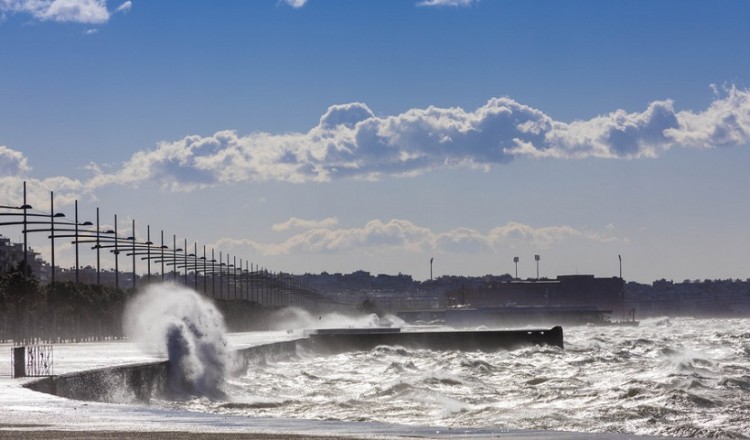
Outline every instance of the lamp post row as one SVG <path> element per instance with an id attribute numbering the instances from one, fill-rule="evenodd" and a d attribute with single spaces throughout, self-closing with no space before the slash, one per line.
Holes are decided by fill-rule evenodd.
<path id="1" fill-rule="evenodd" d="M 132 286 L 135 290 L 137 281 L 136 262 L 138 256 L 147 261 L 147 277 L 151 280 L 151 259 L 161 264 L 161 278 L 165 278 L 165 265 L 172 266 L 175 281 L 180 268 L 184 269 L 184 284 L 188 284 L 188 272 L 192 268 L 195 288 L 198 289 L 199 260 L 203 260 L 203 291 L 207 293 L 207 275 L 212 275 L 212 296 L 216 294 L 215 286 L 217 270 L 214 249 L 211 250 L 211 269 L 209 273 L 205 245 L 203 249 L 203 257 L 198 257 L 198 244 L 194 243 L 194 252 L 188 254 L 187 238 L 183 249 L 176 248 L 176 234 L 173 238 L 173 246 L 171 250 L 164 243 L 164 232 L 161 230 L 161 245 L 157 247 L 151 242 L 149 224 L 146 242 L 138 243 L 135 232 L 135 220 L 132 220 L 132 236 L 125 238 L 119 237 L 117 215 L 114 216 L 114 230 L 101 231 L 99 207 L 96 208 L 96 225 L 88 221 L 81 222 L 79 218 L 78 201 L 74 202 L 74 222 L 58 220 L 65 217 L 64 213 L 54 211 L 54 192 L 50 192 L 50 214 L 29 213 L 32 208 L 27 202 L 27 184 L 23 181 L 23 204 L 19 206 L 0 206 L 2 209 L 23 211 L 19 214 L 11 212 L 0 212 L 0 226 L 18 225 L 23 227 L 24 245 L 23 249 L 25 270 L 29 271 L 28 254 L 28 232 L 47 232 L 51 243 L 50 279 L 53 290 L 56 280 L 55 239 L 72 238 L 75 246 L 75 282 L 80 283 L 80 267 L 79 244 L 93 244 L 92 249 L 96 249 L 96 274 L 97 285 L 101 285 L 101 249 L 110 249 L 115 258 L 115 287 L 119 289 L 119 255 L 124 249 L 127 256 L 132 256 Z M 226 264 L 220 251 L 218 268 L 219 282 L 219 295 L 223 296 L 224 277 L 227 285 L 227 297 L 253 299 L 263 302 L 264 286 L 256 286 L 258 277 L 271 281 L 268 271 L 250 263 L 246 261 L 244 270 L 242 266 L 242 259 L 237 260 L 235 255 L 232 261 L 227 253 Z M 21 215 L 21 220 L 4 221 L 4 217 L 17 217 Z M 182 252 L 182 262 L 178 261 L 178 252 Z M 266 292 L 266 300 L 270 299 L 270 292 Z M 32 225 L 42 225 L 41 229 Z M 257 287 L 261 287 L 259 293 Z"/>

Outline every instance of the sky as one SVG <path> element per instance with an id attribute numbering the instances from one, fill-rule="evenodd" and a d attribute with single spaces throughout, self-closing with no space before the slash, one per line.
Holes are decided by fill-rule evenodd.
<path id="1" fill-rule="evenodd" d="M 111 227 L 117 213 L 119 231 L 144 239 L 149 224 L 153 242 L 160 233 L 276 271 L 304 273 L 368 271 L 374 274 L 409 274 L 419 281 L 429 278 L 432 257 L 434 276 L 515 273 L 514 257 L 519 257 L 518 277 L 536 277 L 538 254 L 540 275 L 589 274 L 606 277 L 620 274 L 632 281 L 750 278 L 750 172 L 750 2 L 675 1 L 301 0 L 208 1 L 0 0 L 0 205 L 20 206 L 23 180 L 27 182 L 29 202 L 40 212 L 49 212 L 49 191 L 54 191 L 55 210 L 72 217 L 74 200 L 78 200 L 81 220 L 92 220 L 99 206 L 103 226 Z M 55 241 L 58 265 L 72 265 L 72 245 Z M 31 246 L 49 258 L 50 243 L 43 234 L 29 235 Z M 3 226 L 1 234 L 21 242 L 20 228 Z M 82 254 L 82 265 L 95 263 L 91 251 Z"/>

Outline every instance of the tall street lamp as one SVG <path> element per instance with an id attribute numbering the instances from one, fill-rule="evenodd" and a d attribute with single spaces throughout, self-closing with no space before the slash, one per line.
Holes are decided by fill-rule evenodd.
<path id="1" fill-rule="evenodd" d="M 515 278 L 518 279 L 518 268 L 519 256 L 518 258 L 517 256 L 513 258 L 513 260 L 515 264 Z"/>
<path id="2" fill-rule="evenodd" d="M 536 262 L 537 276 L 536 275 L 537 281 L 539 278 L 539 265 L 540 257 L 538 254 L 534 256 Z"/>

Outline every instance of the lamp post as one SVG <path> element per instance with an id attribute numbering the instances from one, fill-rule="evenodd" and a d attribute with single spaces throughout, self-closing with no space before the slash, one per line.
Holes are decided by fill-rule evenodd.
<path id="1" fill-rule="evenodd" d="M 224 265 L 223 260 L 223 256 L 221 251 L 219 251 L 219 261 L 218 259 L 219 265 L 219 297 L 223 299 L 223 289 L 222 270 L 222 266 Z"/>
<path id="2" fill-rule="evenodd" d="M 185 237 L 184 242 L 184 262 L 185 266 L 184 275 L 184 284 L 187 288 L 188 284 L 188 266 L 187 262 L 188 258 L 188 251 L 187 240 Z"/>
<path id="3" fill-rule="evenodd" d="M 431 257 L 430 260 L 430 279 L 432 282 L 433 278 L 433 265 L 434 257 Z"/>
<path id="4" fill-rule="evenodd" d="M 27 197 L 26 180 L 23 183 L 23 204 L 20 209 L 23 209 L 23 227 L 26 231 L 27 217 L 27 213 L 28 209 L 31 209 L 31 206 L 27 204 Z M 24 233 L 24 264 L 25 266 L 24 271 L 29 271 L 28 262 L 28 248 L 27 235 L 28 234 Z"/>
<path id="5" fill-rule="evenodd" d="M 75 226 L 73 229 L 65 228 L 55 228 L 54 238 L 58 239 L 63 238 L 70 238 L 74 239 L 71 243 L 75 245 L 76 260 L 75 275 L 76 283 L 79 282 L 79 245 L 83 243 L 98 243 L 97 237 L 100 232 L 98 231 L 87 230 L 81 231 L 79 226 L 94 226 L 89 220 L 82 223 L 75 222 Z M 93 249 L 98 249 L 95 245 Z M 59 225 L 64 223 L 56 223 Z"/>
<path id="6" fill-rule="evenodd" d="M 20 206 L 0 206 L 0 208 L 7 209 L 20 210 L 24 212 L 22 214 L 8 213 L 1 213 L 0 216 L 11 216 L 22 215 L 22 221 L 8 222 L 4 222 L 0 223 L 0 226 L 5 225 L 22 225 L 23 229 L 24 243 L 24 271 L 27 276 L 29 270 L 28 261 L 28 251 L 27 236 L 26 232 L 27 228 L 27 211 L 34 208 L 26 203 L 26 183 L 24 180 L 23 185 L 23 204 Z"/>
<path id="7" fill-rule="evenodd" d="M 151 241 L 150 236 L 150 225 L 147 225 L 147 239 L 146 244 L 148 245 L 147 252 L 147 283 L 150 283 L 151 279 L 151 261 L 150 257 L 151 257 L 150 251 L 153 244 Z"/>
<path id="8" fill-rule="evenodd" d="M 212 247 L 211 254 L 211 267 L 212 289 L 212 297 L 216 298 L 215 285 L 215 262 L 216 264 L 215 256 L 215 252 L 213 248 Z"/>
<path id="9" fill-rule="evenodd" d="M 99 286 L 101 285 L 100 274 L 100 226 L 99 209 L 97 206 L 96 211 L 96 243 L 95 247 L 97 251 L 97 285 Z"/>
<path id="10" fill-rule="evenodd" d="M 136 238 L 135 225 L 135 221 L 136 220 L 132 219 L 132 235 L 126 239 L 132 241 L 131 245 L 132 263 L 132 288 L 134 292 L 136 289 Z"/>
<path id="11" fill-rule="evenodd" d="M 536 262 L 537 276 L 536 275 L 537 281 L 539 278 L 539 267 L 540 255 L 536 254 L 534 257 L 534 258 Z"/>
<path id="12" fill-rule="evenodd" d="M 50 232 L 49 238 L 51 241 L 51 281 L 54 290 L 55 274 L 55 256 L 54 247 L 56 235 L 55 234 L 55 219 L 65 217 L 65 213 L 54 213 L 53 194 L 51 191 L 50 195 L 51 203 L 50 214 L 36 214 L 25 212 L 32 207 L 26 204 L 17 208 L 15 207 L 3 206 L 3 208 L 10 209 L 18 209 L 24 211 L 22 221 L 6 221 L 0 222 L 0 226 L 23 225 L 24 240 L 27 242 L 26 235 L 31 232 Z M 0 213 L 0 217 L 12 217 L 20 215 L 13 213 Z M 24 259 L 25 271 L 27 275 L 29 270 L 27 257 L 25 254 Z M 47 227 L 40 229 L 29 229 L 29 225 L 42 225 Z M 46 220 L 33 221 L 29 221 L 28 217 L 40 217 Z M 57 222 L 58 225 L 75 226 L 70 222 Z"/>
<path id="13" fill-rule="evenodd" d="M 117 241 L 118 235 L 117 231 L 118 229 L 117 220 L 117 216 L 115 213 L 114 218 L 114 227 L 115 235 L 114 248 L 113 252 L 115 256 L 115 286 L 116 290 L 119 290 L 119 266 L 118 262 L 119 258 L 118 239 Z"/>
<path id="14" fill-rule="evenodd" d="M 194 250 L 193 254 L 195 267 L 194 268 L 194 288 L 197 292 L 198 288 L 198 273 L 199 273 L 197 265 L 198 260 L 197 253 L 198 252 L 197 247 L 197 242 L 195 242 L 194 245 Z"/>
<path id="15" fill-rule="evenodd" d="M 619 264 L 619 276 L 621 280 L 622 278 L 622 259 L 620 254 L 618 254 Z"/>
<path id="16" fill-rule="evenodd" d="M 518 268 L 519 256 L 518 258 L 517 256 L 513 258 L 513 260 L 515 264 L 515 278 L 518 279 Z"/>
<path id="17" fill-rule="evenodd" d="M 203 291 L 206 296 L 207 294 L 207 262 L 206 251 L 206 247 L 204 244 L 203 249 L 203 254 L 201 259 L 203 260 Z"/>

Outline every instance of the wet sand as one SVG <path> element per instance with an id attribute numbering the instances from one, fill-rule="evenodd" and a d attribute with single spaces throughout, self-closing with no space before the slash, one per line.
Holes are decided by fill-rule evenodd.
<path id="1" fill-rule="evenodd" d="M 16 426 L 0 425 L 0 439 L 38 440 L 161 440 L 174 439 L 197 440 L 239 440 L 244 439 L 257 440 L 353 440 L 357 437 L 336 437 L 282 434 L 248 433 L 194 432 L 169 431 L 155 432 L 121 431 L 76 431 L 46 430 L 42 427 Z M 19 428 L 32 428 L 27 430 L 16 430 Z"/>

